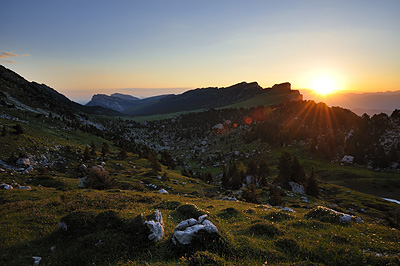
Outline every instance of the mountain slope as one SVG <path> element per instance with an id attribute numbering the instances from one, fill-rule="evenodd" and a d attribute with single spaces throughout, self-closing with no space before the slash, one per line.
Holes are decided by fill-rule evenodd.
<path id="1" fill-rule="evenodd" d="M 141 116 L 172 113 L 226 107 L 241 103 L 245 103 L 242 107 L 251 107 L 259 105 L 263 105 L 278 104 L 289 100 L 298 100 L 302 98 L 299 92 L 290 90 L 290 83 L 284 83 L 275 85 L 271 88 L 264 89 L 255 82 L 250 83 L 242 82 L 225 88 L 219 88 L 213 87 L 190 90 L 178 95 L 164 95 L 156 97 L 148 98 L 141 100 L 133 100 L 125 101 L 114 96 L 94 95 L 92 99 L 87 105 L 92 106 L 97 105 L 114 109 L 130 115 L 137 115 Z"/>
<path id="2" fill-rule="evenodd" d="M 78 112 L 92 113 L 110 115 L 118 115 L 119 113 L 113 110 L 102 108 L 104 107 L 89 107 L 81 105 L 70 100 L 65 96 L 59 93 L 55 90 L 43 84 L 39 84 L 35 82 L 29 82 L 14 72 L 0 65 L 0 104 L 12 108 L 34 112 L 40 114 L 48 114 L 49 112 L 61 114 L 72 114 Z"/>

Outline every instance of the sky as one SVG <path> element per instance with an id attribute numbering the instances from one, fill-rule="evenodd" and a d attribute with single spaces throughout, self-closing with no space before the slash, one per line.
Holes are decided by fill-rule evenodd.
<path id="1" fill-rule="evenodd" d="M 28 80 L 46 84 L 74 100 L 80 102 L 88 102 L 93 94 L 119 92 L 141 97 L 171 93 L 179 93 L 193 88 L 210 87 L 225 87 L 244 81 L 251 82 L 256 81 L 263 87 L 270 87 L 275 83 L 291 82 L 293 89 L 311 88 L 315 79 L 326 76 L 333 82 L 336 89 L 359 92 L 394 91 L 400 89 L 400 0 L 337 0 L 333 1 L 321 0 L 242 1 L 230 0 L 159 0 L 116 0 L 44 1 L 0 0 L 0 64 L 16 72 Z"/>

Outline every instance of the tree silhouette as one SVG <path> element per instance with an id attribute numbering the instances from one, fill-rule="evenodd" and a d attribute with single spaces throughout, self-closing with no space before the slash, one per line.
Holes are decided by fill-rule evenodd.
<path id="1" fill-rule="evenodd" d="M 319 195 L 319 190 L 317 180 L 317 176 L 315 171 L 315 167 L 313 166 L 311 170 L 310 174 L 306 182 L 305 191 L 306 189 L 306 194 L 311 196 L 318 197 Z"/>

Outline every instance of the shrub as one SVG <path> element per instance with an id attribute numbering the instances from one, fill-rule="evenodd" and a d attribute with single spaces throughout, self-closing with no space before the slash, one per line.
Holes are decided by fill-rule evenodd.
<path id="1" fill-rule="evenodd" d="M 188 265 L 191 266 L 200 266 L 213 265 L 217 266 L 221 265 L 225 265 L 225 260 L 220 257 L 216 254 L 212 253 L 208 251 L 198 251 L 191 256 L 188 261 Z"/>
<path id="2" fill-rule="evenodd" d="M 61 219 L 59 225 L 60 229 L 65 231 L 66 232 L 71 235 L 88 233 L 94 229 L 94 218 L 95 216 L 93 212 L 83 211 L 77 211 L 79 212 L 74 212 L 67 215 L 62 218 Z"/>
<path id="3" fill-rule="evenodd" d="M 297 254 L 300 250 L 300 246 L 299 245 L 294 239 L 288 238 L 282 238 L 275 241 L 275 246 L 282 250 L 283 251 L 293 255 Z"/>
<path id="4" fill-rule="evenodd" d="M 205 214 L 205 212 L 199 209 L 196 205 L 189 204 L 185 204 L 180 206 L 173 212 L 177 218 L 184 219 L 194 218 L 196 219 L 200 216 L 204 214 Z"/>
<path id="5" fill-rule="evenodd" d="M 232 207 L 228 207 L 230 208 L 223 209 L 218 215 L 219 217 L 224 218 L 230 218 L 239 216 L 240 212 L 236 209 Z"/>
<path id="6" fill-rule="evenodd" d="M 254 234 L 260 236 L 266 236 L 272 238 L 276 236 L 281 234 L 280 230 L 275 226 L 273 224 L 267 223 L 256 223 L 249 228 L 249 231 Z"/>
<path id="7" fill-rule="evenodd" d="M 265 220 L 266 219 L 270 221 L 273 221 L 278 222 L 292 219 L 294 218 L 290 215 L 286 213 L 282 212 L 270 212 L 265 216 Z"/>
<path id="8" fill-rule="evenodd" d="M 122 219 L 121 218 L 116 212 L 109 210 L 110 211 L 105 211 L 101 213 L 100 213 L 95 217 L 94 222 L 97 229 L 116 229 L 121 227 L 123 223 Z"/>
<path id="9" fill-rule="evenodd" d="M 15 129 L 14 134 L 18 135 L 23 134 L 24 134 L 24 131 L 21 125 L 20 124 L 16 124 L 18 125 L 13 126 L 14 131 Z"/>
<path id="10" fill-rule="evenodd" d="M 163 201 L 160 203 L 155 205 L 154 208 L 159 209 L 163 209 L 174 210 L 180 206 L 181 204 L 180 202 L 176 201 Z"/>
<path id="11" fill-rule="evenodd" d="M 102 190 L 103 189 L 109 189 L 114 188 L 118 186 L 118 182 L 112 177 L 109 174 L 104 168 L 100 166 L 95 166 L 97 167 L 92 167 L 88 172 L 88 174 L 86 184 L 87 187 L 90 188 Z"/>

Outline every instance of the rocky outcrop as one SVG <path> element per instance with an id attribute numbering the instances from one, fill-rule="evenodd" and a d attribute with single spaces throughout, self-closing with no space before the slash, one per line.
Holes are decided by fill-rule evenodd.
<path id="1" fill-rule="evenodd" d="M 161 212 L 158 210 L 156 210 L 153 215 L 154 216 L 153 220 L 147 221 L 145 221 L 145 225 L 147 226 L 151 233 L 148 235 L 148 239 L 152 241 L 159 241 L 164 238 L 165 233 L 164 232 L 164 223 L 163 221 Z"/>
<path id="2" fill-rule="evenodd" d="M 209 234 L 218 234 L 218 230 L 216 226 L 212 222 L 207 219 L 207 215 L 205 214 L 197 218 L 197 220 L 193 218 L 191 218 L 183 221 L 179 223 L 176 227 L 172 238 L 172 242 L 176 245 L 178 244 L 187 245 L 191 243 L 193 238 L 201 231 L 205 232 Z"/>
<path id="3" fill-rule="evenodd" d="M 134 105 L 136 101 L 140 101 L 140 99 L 129 95 L 127 95 L 115 93 L 109 96 L 104 94 L 97 94 L 93 95 L 91 101 L 86 104 L 88 106 L 99 106 L 107 108 L 121 112 L 122 111 L 133 106 L 135 106 Z"/>

